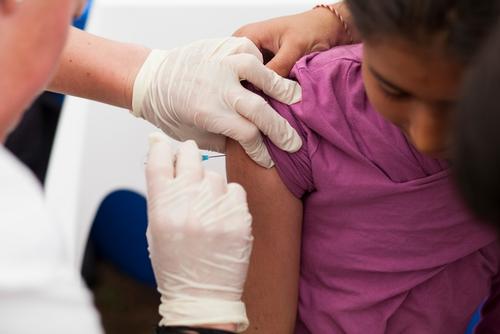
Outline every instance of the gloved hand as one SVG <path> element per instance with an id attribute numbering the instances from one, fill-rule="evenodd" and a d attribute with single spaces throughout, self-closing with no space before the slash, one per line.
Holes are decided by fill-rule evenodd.
<path id="1" fill-rule="evenodd" d="M 246 194 L 242 187 L 236 184 L 227 184 L 223 177 L 213 172 L 204 171 L 199 150 L 193 141 L 182 143 L 177 154 L 173 154 L 167 136 L 158 132 L 150 137 L 151 146 L 146 171 L 148 190 L 148 216 L 149 222 L 147 233 L 150 255 L 161 298 L 160 313 L 162 317 L 160 324 L 164 326 L 183 325 L 195 326 L 205 324 L 235 324 L 238 332 L 245 330 L 248 325 L 245 306 L 241 300 L 242 291 L 246 276 L 252 244 L 251 225 L 252 219 L 247 207 Z"/>
<path id="2" fill-rule="evenodd" d="M 136 78 L 133 91 L 133 114 L 144 118 L 158 127 L 173 138 L 179 140 L 194 139 L 201 148 L 224 153 L 226 137 L 230 137 L 239 142 L 251 158 L 264 167 L 272 167 L 273 163 L 262 139 L 260 131 L 269 137 L 274 144 L 286 151 L 294 152 L 298 150 L 302 143 L 294 129 L 267 104 L 263 98 L 247 90 L 241 85 L 240 80 L 247 80 L 270 96 L 282 102 L 291 104 L 301 100 L 301 89 L 297 83 L 281 77 L 264 66 L 261 53 L 251 41 L 245 38 L 228 37 L 230 38 L 202 40 L 183 47 L 167 51 L 153 50 L 145 61 Z"/>

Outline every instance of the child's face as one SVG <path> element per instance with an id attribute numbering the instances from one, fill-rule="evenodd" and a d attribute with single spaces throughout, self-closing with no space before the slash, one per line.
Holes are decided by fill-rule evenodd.
<path id="1" fill-rule="evenodd" d="M 457 97 L 463 67 L 457 62 L 453 62 L 435 47 L 429 46 L 428 51 L 407 42 L 396 39 L 388 39 L 375 42 L 365 42 L 364 46 L 363 67 L 363 77 L 368 97 L 375 109 L 387 119 L 399 127 L 418 150 L 423 153 L 436 157 L 445 157 L 450 147 L 450 120 Z"/>

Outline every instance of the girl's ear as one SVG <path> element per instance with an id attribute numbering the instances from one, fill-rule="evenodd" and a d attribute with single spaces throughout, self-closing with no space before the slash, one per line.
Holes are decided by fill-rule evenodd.
<path id="1" fill-rule="evenodd" d="M 24 1 L 22 0 L 0 0 L 0 13 L 3 15 L 8 15 L 14 13 L 17 9 L 17 7 Z"/>

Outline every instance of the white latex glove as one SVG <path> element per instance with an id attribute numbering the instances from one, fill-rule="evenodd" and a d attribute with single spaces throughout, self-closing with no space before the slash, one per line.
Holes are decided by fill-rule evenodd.
<path id="1" fill-rule="evenodd" d="M 296 152 L 302 144 L 301 140 L 294 129 L 261 97 L 244 88 L 239 80 L 247 80 L 270 96 L 282 102 L 292 104 L 301 100 L 301 89 L 297 83 L 283 78 L 264 66 L 262 56 L 257 47 L 247 38 L 228 37 L 230 38 L 201 40 L 188 45 L 168 51 L 153 50 L 140 70 L 135 81 L 133 95 L 133 114 L 144 118 L 158 127 L 173 138 L 179 140 L 194 139 L 201 148 L 221 152 L 225 151 L 226 137 L 230 137 L 239 142 L 251 158 L 264 167 L 272 167 L 273 163 L 262 139 L 260 131 L 269 137 L 274 144 L 286 151 Z"/>
<path id="2" fill-rule="evenodd" d="M 245 192 L 242 187 L 236 184 L 227 184 L 223 177 L 213 172 L 208 172 L 203 169 L 201 156 L 197 146 L 193 141 L 182 143 L 176 156 L 172 151 L 167 136 L 158 132 L 150 137 L 151 146 L 146 170 L 148 190 L 148 217 L 149 221 L 147 233 L 150 256 L 161 297 L 160 314 L 162 318 L 160 325 L 166 326 L 181 325 L 224 324 L 236 324 L 238 333 L 248 328 L 248 321 L 241 297 L 247 271 L 253 238 L 251 234 L 251 216 L 248 211 Z"/>

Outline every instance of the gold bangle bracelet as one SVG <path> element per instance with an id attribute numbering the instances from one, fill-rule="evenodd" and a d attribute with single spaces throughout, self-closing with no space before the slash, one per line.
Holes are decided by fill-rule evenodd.
<path id="1" fill-rule="evenodd" d="M 312 8 L 315 9 L 320 8 L 324 8 L 327 9 L 335 15 L 342 25 L 346 34 L 349 39 L 349 43 L 353 44 L 353 38 L 351 32 L 347 23 L 343 17 L 335 7 L 331 5 L 321 4 L 319 4 Z"/>

